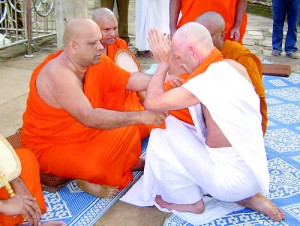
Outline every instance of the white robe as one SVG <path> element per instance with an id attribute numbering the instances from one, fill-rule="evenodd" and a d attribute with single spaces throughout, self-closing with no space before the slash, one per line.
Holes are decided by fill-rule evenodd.
<path id="1" fill-rule="evenodd" d="M 149 28 L 155 28 L 159 29 L 162 33 L 169 33 L 169 0 L 136 0 L 136 27 L 135 32 L 136 30 L 135 44 L 138 51 L 150 50 L 149 45 L 147 40 Z"/>
<path id="2" fill-rule="evenodd" d="M 190 80 L 183 86 L 194 94 L 208 109 L 211 115 L 231 143 L 233 147 L 213 149 L 209 148 L 205 145 L 205 128 L 200 104 L 189 107 L 195 126 L 189 125 L 171 116 L 166 119 L 166 130 L 156 129 L 151 132 L 147 150 L 146 161 L 143 178 L 120 200 L 141 206 L 155 205 L 155 195 L 161 195 L 166 202 L 186 204 L 198 202 L 202 197 L 204 190 L 215 198 L 226 202 L 209 202 L 204 198 L 206 208 L 203 214 L 175 213 L 192 224 L 203 224 L 241 208 L 236 204 L 227 202 L 235 202 L 253 195 L 260 191 L 268 193 L 269 177 L 260 120 L 259 101 L 252 85 L 249 83 L 230 66 L 225 61 L 211 65 L 206 72 Z"/>

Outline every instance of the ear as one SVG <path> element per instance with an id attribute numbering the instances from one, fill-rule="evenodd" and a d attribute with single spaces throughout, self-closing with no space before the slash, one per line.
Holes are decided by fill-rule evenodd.
<path id="1" fill-rule="evenodd" d="M 76 52 L 77 51 L 77 47 L 78 47 L 77 43 L 73 40 L 74 41 L 70 41 L 70 48 L 72 52 Z"/>
<path id="2" fill-rule="evenodd" d="M 196 53 L 193 47 L 191 45 L 190 47 L 189 45 L 188 50 L 189 55 L 194 57 Z"/>

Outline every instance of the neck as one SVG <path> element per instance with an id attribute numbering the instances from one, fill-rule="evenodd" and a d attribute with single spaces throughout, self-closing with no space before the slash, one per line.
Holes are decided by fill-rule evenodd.
<path id="1" fill-rule="evenodd" d="M 66 61 L 69 62 L 70 67 L 71 69 L 78 78 L 82 81 L 84 80 L 85 74 L 87 70 L 87 67 L 83 67 L 76 63 L 70 56 L 68 52 L 64 51 L 64 53 L 66 57 Z"/>

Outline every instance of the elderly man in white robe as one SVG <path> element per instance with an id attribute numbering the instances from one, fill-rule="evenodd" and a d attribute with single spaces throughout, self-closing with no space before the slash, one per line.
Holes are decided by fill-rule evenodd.
<path id="1" fill-rule="evenodd" d="M 191 74 L 200 66 L 207 63 L 213 52 L 218 54 L 218 50 L 214 48 L 210 35 L 206 28 L 201 25 L 192 22 L 183 26 L 174 34 L 171 45 L 169 39 L 156 29 L 152 29 L 149 33 L 149 42 L 155 58 L 158 62 L 158 68 L 148 87 L 144 104 L 147 109 L 153 111 L 165 111 L 182 109 L 188 107 L 195 126 L 188 125 L 172 116 L 168 117 L 166 121 L 166 129 L 156 129 L 152 131 L 148 146 L 140 199 L 142 203 L 150 203 L 155 201 L 160 207 L 181 212 L 189 212 L 199 214 L 204 212 L 203 192 L 206 192 L 218 200 L 237 203 L 243 206 L 264 214 L 276 221 L 282 221 L 285 217 L 284 212 L 276 207 L 264 194 L 269 194 L 269 176 L 266 155 L 261 127 L 261 118 L 259 110 L 259 100 L 244 67 L 234 61 L 222 59 L 209 65 L 203 72 L 191 78 L 180 87 L 164 92 L 163 82 L 171 61 L 171 50 L 179 65 Z"/>

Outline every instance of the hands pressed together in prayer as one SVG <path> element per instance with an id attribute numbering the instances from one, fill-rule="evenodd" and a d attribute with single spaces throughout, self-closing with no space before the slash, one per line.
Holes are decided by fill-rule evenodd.
<path id="1" fill-rule="evenodd" d="M 149 30 L 148 35 L 148 40 L 151 51 L 153 55 L 153 57 L 159 64 L 163 63 L 164 65 L 165 63 L 167 67 L 170 67 L 172 61 L 171 44 L 170 36 L 169 35 L 165 35 L 158 30 L 158 29 L 153 28 Z"/>

